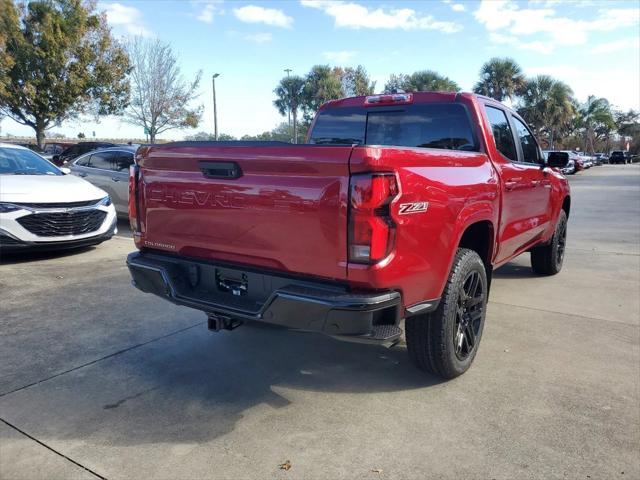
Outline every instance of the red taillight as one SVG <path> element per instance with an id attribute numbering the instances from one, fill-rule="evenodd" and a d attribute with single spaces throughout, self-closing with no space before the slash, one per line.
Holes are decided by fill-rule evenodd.
<path id="1" fill-rule="evenodd" d="M 390 217 L 389 210 L 389 204 L 398 194 L 398 187 L 395 175 L 384 173 L 357 174 L 351 177 L 349 222 L 349 261 L 359 263 L 375 263 L 383 259 L 391 252 L 395 238 L 395 225 Z"/>
<path id="2" fill-rule="evenodd" d="M 131 229 L 135 232 L 140 232 L 139 221 L 139 206 L 138 191 L 139 169 L 138 164 L 133 164 L 129 170 L 129 194 L 128 211 Z"/>

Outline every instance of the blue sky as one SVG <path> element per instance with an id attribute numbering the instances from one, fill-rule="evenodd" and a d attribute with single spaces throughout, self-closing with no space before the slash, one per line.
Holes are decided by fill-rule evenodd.
<path id="1" fill-rule="evenodd" d="M 567 82 L 581 101 L 591 94 L 606 97 L 619 108 L 640 108 L 640 10 L 638 0 L 572 1 L 544 0 L 517 1 L 505 0 L 473 1 L 451 0 L 369 2 L 361 0 L 345 1 L 304 0 L 298 1 L 124 1 L 100 2 L 99 9 L 104 10 L 116 36 L 142 35 L 159 38 L 170 43 L 180 59 L 185 77 L 193 77 L 199 69 L 204 73 L 199 102 L 205 107 L 202 125 L 196 131 L 213 131 L 211 73 L 220 73 L 217 84 L 219 131 L 236 135 L 260 133 L 284 120 L 272 106 L 273 90 L 287 67 L 302 76 L 313 64 L 364 65 L 381 90 L 390 74 L 432 69 L 452 78 L 465 90 L 472 89 L 482 63 L 492 56 L 509 56 L 515 59 L 528 75 L 548 74 Z M 66 123 L 51 130 L 75 136 L 80 131 L 100 137 L 142 137 L 141 128 L 129 125 L 116 118 L 104 118 L 98 122 L 90 118 Z M 6 119 L 0 125 L 3 133 L 32 135 L 31 130 Z M 168 131 L 162 138 L 180 139 L 194 131 Z"/>

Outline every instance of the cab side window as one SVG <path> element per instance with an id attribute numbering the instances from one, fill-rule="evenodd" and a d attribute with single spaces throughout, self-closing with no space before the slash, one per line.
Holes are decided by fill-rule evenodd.
<path id="1" fill-rule="evenodd" d="M 541 164 L 541 155 L 540 155 L 537 143 L 533 135 L 522 121 L 512 116 L 519 141 L 521 145 L 523 156 L 522 161 L 526 163 Z"/>
<path id="2" fill-rule="evenodd" d="M 116 170 L 114 162 L 115 158 L 115 152 L 99 152 L 91 155 L 90 167 L 97 168 L 104 170 Z"/>
<path id="3" fill-rule="evenodd" d="M 78 159 L 75 163 L 75 165 L 79 166 L 88 167 L 89 165 L 90 158 L 91 156 L 89 154 Z"/>
<path id="4" fill-rule="evenodd" d="M 121 151 L 119 152 L 115 152 L 115 170 L 128 172 L 131 165 L 133 165 L 134 161 L 133 157 L 133 153 Z"/>
<path id="5" fill-rule="evenodd" d="M 507 119 L 505 112 L 497 108 L 485 106 L 486 113 L 492 128 L 493 135 L 497 150 L 508 159 L 512 161 L 517 161 L 517 152 L 512 131 Z"/>

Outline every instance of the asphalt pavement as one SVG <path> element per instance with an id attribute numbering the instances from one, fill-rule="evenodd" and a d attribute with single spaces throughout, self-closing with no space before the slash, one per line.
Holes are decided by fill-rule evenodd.
<path id="1" fill-rule="evenodd" d="M 532 275 L 527 254 L 495 272 L 485 329 L 476 362 L 466 374 L 448 383 L 421 373 L 410 364 L 403 343 L 390 349 L 342 342 L 318 335 L 257 326 L 244 326 L 232 332 L 207 332 L 204 314 L 139 292 L 131 286 L 124 256 L 134 248 L 124 222 L 117 237 L 99 246 L 78 251 L 7 259 L 0 266 L 0 479 L 136 478 L 173 479 L 313 479 L 458 478 L 491 479 L 640 479 L 640 165 L 596 167 L 571 177 L 572 199 L 567 253 L 563 272 L 551 278 Z M 288 461 L 290 470 L 278 467 Z"/>

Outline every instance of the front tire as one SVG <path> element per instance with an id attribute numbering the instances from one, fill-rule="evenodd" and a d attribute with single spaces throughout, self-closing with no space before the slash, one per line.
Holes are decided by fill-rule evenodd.
<path id="1" fill-rule="evenodd" d="M 419 369 L 439 376 L 445 379 L 455 378 L 469 369 L 476 355 L 484 326 L 488 293 L 488 283 L 484 264 L 478 254 L 473 250 L 461 248 L 457 250 L 449 277 L 437 309 L 431 313 L 407 318 L 405 323 L 407 348 L 410 358 Z"/>
<path id="2" fill-rule="evenodd" d="M 560 272 L 562 268 L 565 253 L 567 229 L 567 217 L 565 211 L 561 210 L 554 234 L 549 244 L 531 249 L 531 263 L 533 271 L 538 274 L 545 275 L 554 275 Z"/>

